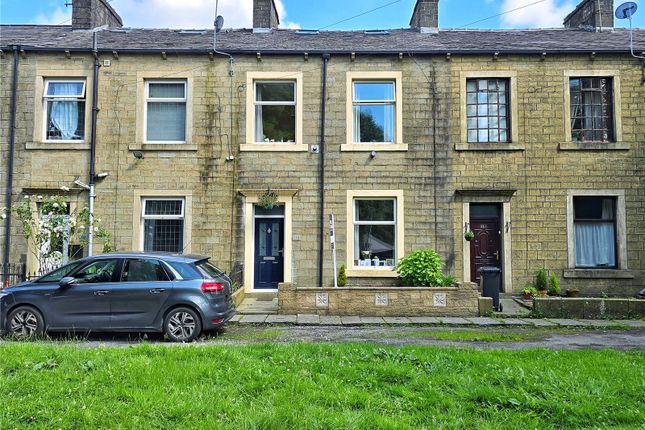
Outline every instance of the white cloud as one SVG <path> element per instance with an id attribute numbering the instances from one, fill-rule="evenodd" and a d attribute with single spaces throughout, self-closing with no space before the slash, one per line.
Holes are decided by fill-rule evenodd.
<path id="1" fill-rule="evenodd" d="M 71 8 L 64 9 L 60 7 L 56 7 L 53 12 L 47 15 L 43 13 L 39 13 L 32 21 L 33 24 L 50 25 L 54 25 L 67 24 L 71 22 Z"/>
<path id="2" fill-rule="evenodd" d="M 567 15 L 575 9 L 577 1 L 567 0 L 546 0 L 541 2 L 501 16 L 502 27 L 541 28 L 561 27 L 564 19 Z M 503 0 L 500 9 L 500 13 L 528 5 L 538 0 Z"/>
<path id="3" fill-rule="evenodd" d="M 212 28 L 215 14 L 215 0 L 113 0 L 111 4 L 123 19 L 124 26 L 133 27 L 164 28 Z M 253 0 L 220 0 L 218 13 L 225 18 L 224 28 L 252 28 L 252 22 Z M 290 28 L 297 27 L 297 24 L 286 20 L 287 12 L 281 0 L 275 0 L 276 5 L 282 28 Z"/>

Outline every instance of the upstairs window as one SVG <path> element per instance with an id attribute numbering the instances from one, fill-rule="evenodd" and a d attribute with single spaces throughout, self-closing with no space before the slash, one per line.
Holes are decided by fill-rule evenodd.
<path id="1" fill-rule="evenodd" d="M 354 81 L 352 85 L 353 89 L 353 143 L 394 143 L 396 136 L 396 86 L 394 81 Z"/>
<path id="2" fill-rule="evenodd" d="M 296 114 L 297 86 L 295 80 L 287 80 L 283 81 L 254 81 L 254 143 L 296 143 Z"/>
<path id="3" fill-rule="evenodd" d="M 142 203 L 142 218 L 143 250 L 147 252 L 166 252 L 181 253 L 184 248 L 184 199 L 149 199 L 145 198 Z"/>
<path id="4" fill-rule="evenodd" d="M 70 142 L 78 142 L 84 140 L 85 124 L 85 101 L 86 85 L 85 80 L 61 79 L 46 79 L 44 89 L 44 110 L 46 117 L 44 124 L 45 128 L 45 141 Z"/>
<path id="5" fill-rule="evenodd" d="M 612 90 L 613 86 L 612 77 L 576 77 L 569 80 L 570 93 L 571 125 L 572 141 L 599 142 L 611 142 L 615 141 L 614 127 L 613 98 Z"/>
<path id="6" fill-rule="evenodd" d="M 467 121 L 467 133 L 468 143 L 507 143 L 511 142 L 510 120 L 509 79 L 488 78 L 484 79 L 467 79 L 466 83 Z"/>
<path id="7" fill-rule="evenodd" d="M 146 100 L 146 114 L 145 137 L 146 143 L 186 143 L 186 107 L 187 99 L 186 86 L 186 81 L 146 81 L 146 88 L 145 92 Z"/>
<path id="8" fill-rule="evenodd" d="M 584 196 L 573 196 L 574 216 L 575 248 L 575 265 L 579 268 L 617 268 L 616 237 L 616 197 Z"/>

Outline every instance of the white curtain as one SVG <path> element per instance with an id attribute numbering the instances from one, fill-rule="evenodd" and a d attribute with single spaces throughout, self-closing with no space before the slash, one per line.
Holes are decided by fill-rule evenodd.
<path id="1" fill-rule="evenodd" d="M 353 127 L 353 142 L 358 143 L 362 142 L 361 141 L 361 137 L 360 114 L 360 106 L 354 106 L 353 110 L 354 112 L 353 118 L 354 122 Z"/>
<path id="2" fill-rule="evenodd" d="M 78 101 L 74 100 L 61 101 L 53 100 L 50 117 L 53 124 L 60 131 L 62 140 L 70 140 L 79 137 L 76 133 L 78 125 Z M 78 83 L 51 83 L 50 95 L 55 96 L 78 96 Z"/>
<path id="3" fill-rule="evenodd" d="M 255 110 L 255 142 L 264 142 L 263 119 L 263 105 L 256 105 Z M 256 98 L 255 100 L 259 102 L 262 101 L 262 96 L 261 92 L 256 88 Z"/>
<path id="4" fill-rule="evenodd" d="M 394 142 L 394 130 L 395 124 L 394 126 L 395 112 L 394 114 L 395 106 L 393 105 L 386 105 L 384 108 L 385 112 L 384 113 L 384 142 Z"/>
<path id="5" fill-rule="evenodd" d="M 615 234 L 614 222 L 599 222 L 597 223 L 579 223 L 575 225 L 575 241 L 576 265 L 582 267 L 616 267 Z M 610 220 L 613 218 L 613 201 L 610 199 L 604 199 L 602 209 L 602 220 Z"/>

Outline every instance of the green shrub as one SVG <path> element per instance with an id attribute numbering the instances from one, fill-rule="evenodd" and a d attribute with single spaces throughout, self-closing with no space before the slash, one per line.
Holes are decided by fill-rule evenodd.
<path id="1" fill-rule="evenodd" d="M 401 259 L 398 263 L 395 270 L 397 271 L 402 284 L 408 286 L 426 286 L 437 287 L 452 286 L 455 282 L 454 278 L 447 276 L 442 273 L 442 263 L 438 254 L 432 249 L 414 251 L 408 256 Z"/>
<path id="2" fill-rule="evenodd" d="M 548 274 L 547 270 L 543 267 L 536 272 L 535 277 L 535 285 L 534 285 L 537 290 L 540 291 L 548 290 Z"/>
<path id="3" fill-rule="evenodd" d="M 550 277 L 549 280 L 549 287 L 548 289 L 549 293 L 555 295 L 560 294 L 561 291 L 558 279 L 557 278 L 555 272 L 552 272 Z"/>
<path id="4" fill-rule="evenodd" d="M 346 267 L 344 264 L 340 266 L 339 272 L 337 278 L 337 284 L 339 287 L 343 287 L 347 285 L 347 280 Z"/>
<path id="5" fill-rule="evenodd" d="M 526 294 L 531 296 L 534 297 L 538 296 L 538 291 L 535 287 L 528 285 L 522 290 L 523 294 Z"/>

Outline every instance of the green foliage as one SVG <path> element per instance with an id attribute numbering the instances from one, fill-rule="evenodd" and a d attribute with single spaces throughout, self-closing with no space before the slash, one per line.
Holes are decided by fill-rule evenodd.
<path id="1" fill-rule="evenodd" d="M 442 263 L 438 254 L 431 248 L 426 250 L 419 250 L 412 253 L 408 256 L 401 259 L 395 268 L 403 285 L 410 286 L 420 286 L 443 287 L 454 285 L 455 279 L 442 273 Z"/>
<path id="2" fill-rule="evenodd" d="M 558 279 L 557 278 L 555 272 L 552 272 L 549 279 L 549 285 L 548 289 L 549 293 L 555 295 L 560 294 L 561 290 Z"/>
<path id="3" fill-rule="evenodd" d="M 525 294 L 535 297 L 538 295 L 538 290 L 534 287 L 529 285 L 522 290 L 523 294 Z"/>
<path id="4" fill-rule="evenodd" d="M 470 241 L 475 238 L 474 232 L 472 232 L 469 228 L 464 234 L 464 236 L 465 240 Z"/>
<path id="5" fill-rule="evenodd" d="M 269 188 L 265 192 L 258 195 L 258 205 L 266 209 L 271 209 L 275 206 L 277 202 L 279 197 L 277 193 Z"/>
<path id="6" fill-rule="evenodd" d="M 543 291 L 548 290 L 548 274 L 547 270 L 543 267 L 536 272 L 535 277 L 535 288 L 539 291 Z"/>
<path id="7" fill-rule="evenodd" d="M 339 287 L 343 287 L 347 285 L 347 280 L 346 267 L 344 264 L 340 266 L 339 272 L 337 278 L 337 284 Z"/>
<path id="8" fill-rule="evenodd" d="M 1 429 L 193 429 L 494 429 L 637 429 L 645 420 L 642 373 L 645 368 L 645 356 L 642 351 L 595 350 L 478 350 L 473 348 L 407 347 L 385 347 L 369 344 L 341 343 L 327 344 L 273 342 L 272 332 L 262 344 L 185 346 L 145 345 L 94 347 L 61 341 L 50 343 L 3 342 L 0 346 L 0 392 L 2 396 Z"/>

